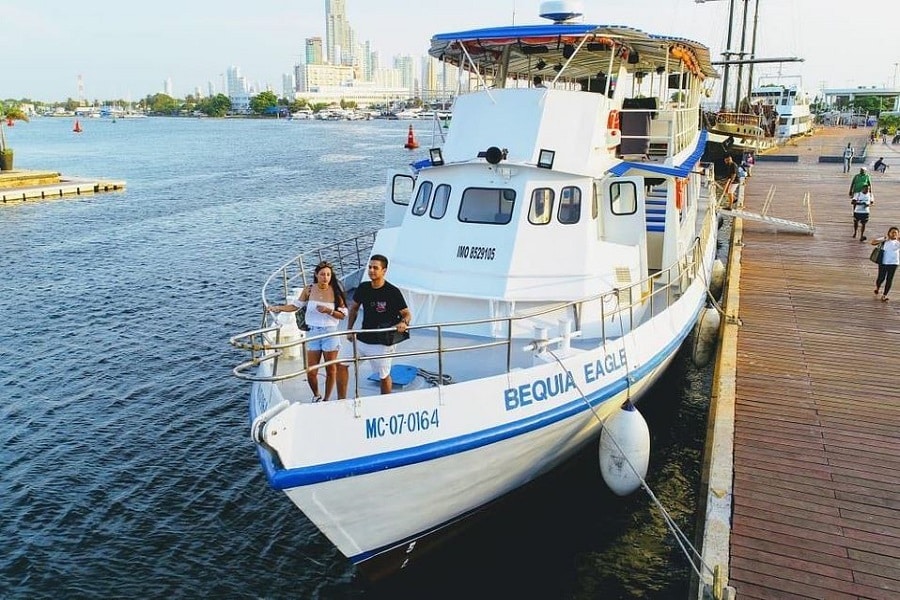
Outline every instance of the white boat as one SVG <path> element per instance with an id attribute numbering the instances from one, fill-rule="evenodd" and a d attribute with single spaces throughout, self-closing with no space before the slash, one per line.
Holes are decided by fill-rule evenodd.
<path id="1" fill-rule="evenodd" d="M 775 125 L 775 137 L 781 140 L 806 134 L 812 130 L 814 118 L 811 112 L 811 101 L 809 96 L 799 84 L 770 83 L 756 86 L 751 91 L 749 99 L 751 105 L 771 106 L 777 114 L 777 121 Z"/>
<path id="2" fill-rule="evenodd" d="M 396 119 L 405 120 L 419 119 L 422 111 L 418 109 L 405 109 L 393 113 Z"/>
<path id="3" fill-rule="evenodd" d="M 312 110 L 308 108 L 301 108 L 291 113 L 290 118 L 293 120 L 309 120 L 314 118 L 314 114 Z"/>
<path id="4" fill-rule="evenodd" d="M 280 324 L 260 306 L 260 326 L 232 337 L 230 342 L 250 355 L 233 373 L 250 383 L 251 436 L 271 488 L 282 490 L 337 548 L 371 580 L 404 568 L 453 525 L 566 461 L 587 444 L 596 444 L 605 420 L 638 401 L 666 369 L 704 310 L 716 246 L 716 206 L 709 196 L 711 169 L 699 162 L 706 140 L 698 119 L 704 79 L 716 76 L 706 46 L 682 38 L 648 34 L 625 26 L 583 24 L 561 11 L 551 24 L 507 26 L 435 35 L 429 55 L 462 68 L 472 85 L 456 98 L 446 141 L 408 171 L 389 175 L 383 228 L 369 234 L 333 243 L 289 260 L 265 280 L 262 304 L 281 304 L 311 281 L 311 267 L 328 259 L 349 290 L 359 283 L 372 253 L 389 256 L 387 279 L 401 289 L 413 315 L 410 339 L 398 345 L 393 368 L 394 392 L 384 396 L 368 365 L 345 339 L 340 360 L 350 364 L 349 398 L 316 403 L 306 382 L 305 343 L 293 321 Z M 539 69 L 552 86 L 534 89 L 529 83 Z"/>

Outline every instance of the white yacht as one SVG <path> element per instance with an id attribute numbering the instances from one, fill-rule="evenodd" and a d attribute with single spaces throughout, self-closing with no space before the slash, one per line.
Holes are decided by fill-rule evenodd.
<path id="1" fill-rule="evenodd" d="M 677 36 L 651 34 L 623 25 L 584 24 L 569 2 L 543 2 L 541 13 L 553 23 L 501 26 L 436 34 L 428 54 L 461 69 L 468 83 L 452 107 L 452 124 L 442 145 L 431 148 L 410 169 L 389 174 L 381 228 L 295 256 L 266 277 L 255 306 L 262 319 L 229 341 L 248 355 L 233 373 L 249 383 L 250 432 L 270 487 L 282 491 L 369 580 L 403 569 L 464 519 L 568 460 L 585 445 L 600 443 L 601 473 L 619 472 L 632 481 L 624 489 L 606 480 L 621 495 L 637 489 L 649 457 L 649 434 L 634 433 L 637 455 L 625 454 L 614 423 L 635 422 L 635 405 L 667 368 L 705 309 L 716 247 L 718 224 L 709 166 L 700 163 L 706 139 L 699 111 L 705 80 L 716 75 L 706 46 Z M 388 280 L 401 289 L 412 315 L 411 338 L 395 345 L 392 394 L 382 394 L 379 382 L 346 330 L 309 339 L 292 319 L 278 320 L 265 309 L 293 297 L 311 280 L 312 267 L 326 259 L 349 291 L 364 279 L 368 262 L 374 254 L 389 256 Z M 315 403 L 307 381 L 306 344 L 329 335 L 341 336 L 343 347 L 335 362 L 350 371 L 348 397 Z M 529 85 L 536 73 L 552 84 L 546 88 Z"/>

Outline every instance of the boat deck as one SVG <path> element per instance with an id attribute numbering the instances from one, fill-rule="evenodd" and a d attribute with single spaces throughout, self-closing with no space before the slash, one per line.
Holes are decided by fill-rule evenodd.
<path id="1" fill-rule="evenodd" d="M 727 326 L 716 376 L 713 439 L 707 441 L 711 450 L 704 563 L 723 567 L 738 598 L 900 598 L 900 393 L 897 386 L 900 349 L 900 281 L 896 281 L 890 302 L 882 302 L 873 293 L 876 268 L 868 259 L 872 246 L 851 237 L 852 221 L 847 192 L 851 174 L 842 174 L 840 164 L 818 164 L 818 155 L 831 153 L 837 135 L 841 146 L 861 143 L 868 130 L 840 129 L 820 132 L 783 151 L 800 154 L 798 163 L 758 163 L 746 191 L 746 207 L 758 209 L 771 185 L 778 186 L 773 214 L 800 221 L 806 217 L 800 201 L 806 191 L 811 192 L 816 228 L 815 236 L 784 230 L 762 222 L 736 222 L 727 310 L 740 320 Z M 900 222 L 900 168 L 872 176 L 876 200 L 866 233 L 870 240 Z M 717 538 L 716 519 L 730 520 L 730 531 Z M 900 152 L 883 151 L 895 165 L 900 163 Z M 733 416 L 733 456 L 726 436 Z M 717 544 L 724 553 L 715 557 Z"/>

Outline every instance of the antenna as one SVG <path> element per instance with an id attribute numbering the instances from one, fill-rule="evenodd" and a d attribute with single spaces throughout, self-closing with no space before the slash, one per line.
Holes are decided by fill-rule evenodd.
<path id="1" fill-rule="evenodd" d="M 576 0 L 548 0 L 540 3 L 539 14 L 540 17 L 551 20 L 557 24 L 573 22 L 579 22 L 583 20 L 583 10 L 582 3 Z"/>

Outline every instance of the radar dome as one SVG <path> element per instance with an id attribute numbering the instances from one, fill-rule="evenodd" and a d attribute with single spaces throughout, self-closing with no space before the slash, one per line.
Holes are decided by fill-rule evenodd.
<path id="1" fill-rule="evenodd" d="M 577 21 L 581 21 L 583 17 L 583 11 L 582 2 L 573 0 L 554 0 L 552 1 L 545 1 L 540 4 L 540 17 L 552 20 L 555 23 L 563 23 Z"/>

